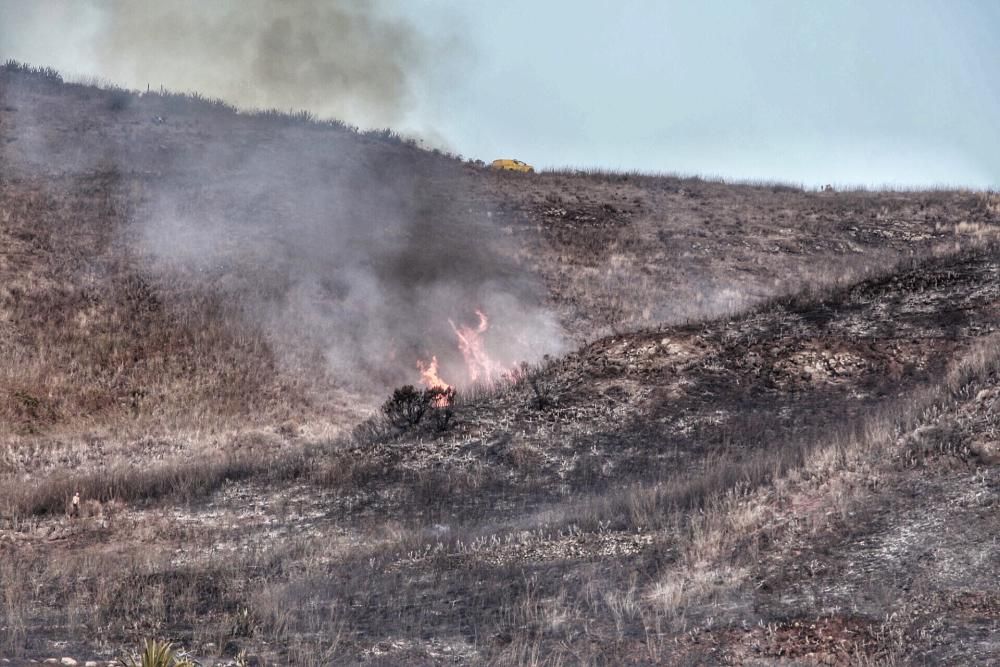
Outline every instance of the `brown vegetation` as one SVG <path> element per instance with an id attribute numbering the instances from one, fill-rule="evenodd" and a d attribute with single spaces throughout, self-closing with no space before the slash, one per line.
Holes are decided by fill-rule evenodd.
<path id="1" fill-rule="evenodd" d="M 181 96 L 143 95 L 63 84 L 55 72 L 0 72 L 0 448 L 0 656 L 26 660 L 63 653 L 108 660 L 147 637 L 164 637 L 203 657 L 259 656 L 270 664 L 820 664 L 987 663 L 997 654 L 988 638 L 1000 618 L 996 567 L 1000 290 L 994 195 L 962 192 L 813 192 L 794 187 L 608 173 L 498 174 L 385 137 L 277 114 L 238 115 L 220 104 Z M 388 395 L 346 386 L 327 366 L 316 338 L 301 335 L 292 354 L 242 308 L 251 293 L 284 293 L 283 275 L 247 261 L 273 240 L 257 227 L 234 239 L 231 266 L 161 269 L 132 236 L 133 215 L 196 133 L 227 143 L 260 143 L 278 125 L 291 150 L 274 141 L 274 165 L 285 165 L 304 140 L 367 158 L 372 180 L 390 165 L 422 165 L 435 174 L 422 201 L 450 234 L 498 232 L 511 242 L 497 246 L 546 287 L 544 299 L 577 349 L 524 368 L 516 380 L 454 395 L 445 429 L 428 420 L 434 400 L 414 389 L 416 412 L 394 409 L 349 431 Z M 57 137 L 54 163 L 36 163 L 7 106 L 30 103 L 40 110 L 36 132 Z M 102 140 L 122 148 L 114 167 L 74 164 L 73 151 Z M 230 173 L 217 165 L 192 176 L 192 206 L 215 210 L 205 189 Z M 67 501 L 78 490 L 86 508 L 78 520 L 65 516 Z"/>

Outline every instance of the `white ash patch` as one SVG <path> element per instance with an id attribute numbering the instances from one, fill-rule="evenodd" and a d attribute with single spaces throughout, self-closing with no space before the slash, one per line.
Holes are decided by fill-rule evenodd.
<path id="1" fill-rule="evenodd" d="M 366 658 L 383 659 L 394 655 L 408 662 L 418 656 L 423 656 L 430 660 L 448 662 L 465 663 L 476 658 L 479 654 L 476 648 L 460 635 L 449 637 L 435 637 L 425 640 L 417 640 L 405 638 L 390 639 L 381 641 L 374 645 L 361 651 Z"/>
<path id="2" fill-rule="evenodd" d="M 409 553 L 398 564 L 412 566 L 430 558 L 445 555 L 453 557 L 471 559 L 486 565 L 501 566 L 513 563 L 540 562 L 562 560 L 585 560 L 636 555 L 653 544 L 653 534 L 614 532 L 585 533 L 571 530 L 552 535 L 540 530 L 535 530 L 480 537 L 470 542 L 459 542 L 451 552 L 440 542 L 433 545 L 427 544 L 423 550 Z"/>
<path id="3" fill-rule="evenodd" d="M 257 483 L 240 482 L 228 484 L 203 505 L 130 510 L 126 519 L 130 532 L 141 541 L 161 541 L 176 542 L 171 562 L 174 566 L 238 556 L 281 544 L 289 540 L 322 536 L 330 541 L 331 553 L 340 553 L 364 544 L 364 539 L 354 531 L 337 523 L 336 517 L 350 500 L 311 485 L 297 484 L 280 489 Z"/>

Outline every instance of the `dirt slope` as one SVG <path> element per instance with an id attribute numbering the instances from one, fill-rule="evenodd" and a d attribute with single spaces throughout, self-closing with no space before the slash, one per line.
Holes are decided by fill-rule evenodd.
<path id="1" fill-rule="evenodd" d="M 0 616 L 0 657 L 21 661 L 61 656 L 107 661 L 144 637 L 167 636 L 207 664 L 231 662 L 241 652 L 267 664 L 987 664 L 997 657 L 996 521 L 1000 258 L 994 240 L 1000 206 L 993 195 L 960 192 L 838 193 L 618 174 L 499 174 L 383 136 L 271 114 L 239 115 L 217 104 L 175 96 L 136 96 L 61 83 L 50 75 L 0 72 Z M 566 349 L 491 390 L 464 391 L 445 430 L 430 421 L 402 430 L 364 419 L 401 377 L 391 366 L 371 365 L 362 383 L 344 377 L 330 331 L 349 337 L 340 346 L 354 353 L 353 333 L 315 315 L 344 307 L 357 283 L 315 281 L 303 297 L 301 266 L 341 278 L 327 254 L 344 263 L 363 250 L 368 275 L 429 289 L 451 270 L 474 282 L 472 267 L 526 302 L 554 312 Z M 379 239 L 348 223 L 357 218 L 388 221 Z M 412 316 L 379 325 L 436 335 Z M 64 515 L 72 492 L 81 491 L 84 517 Z M 435 245 L 447 245 L 451 264 L 424 261 Z M 327 220 L 348 252 L 328 245 Z M 474 292 L 448 292 L 458 309 Z"/>
<path id="2" fill-rule="evenodd" d="M 161 434 L 190 428 L 227 429 L 248 421 L 256 425 L 290 422 L 324 433 L 369 408 L 395 384 L 418 379 L 413 360 L 438 340 L 456 352 L 447 320 L 468 317 L 490 294 L 475 291 L 476 302 L 445 298 L 450 312 L 426 315 L 405 308 L 451 273 L 468 283 L 484 275 L 514 298 L 555 312 L 556 327 L 542 342 L 563 338 L 562 350 L 606 333 L 729 313 L 769 296 L 852 278 L 907 256 L 993 234 L 995 214 L 980 195 L 961 193 L 814 193 L 783 187 L 732 186 L 689 179 L 560 174 L 499 174 L 380 135 L 360 135 L 335 124 L 318 124 L 275 114 L 238 115 L 222 105 L 175 95 L 131 96 L 6 69 L 0 76 L 0 214 L 4 391 L 1 411 L 14 434 L 119 429 L 124 421 L 137 433 Z M 336 265 L 351 261 L 352 240 L 370 219 L 401 220 L 367 261 L 376 280 L 413 286 L 378 312 L 379 324 L 354 332 L 330 324 L 330 311 L 339 319 L 372 317 L 370 287 L 342 282 Z M 340 373 L 336 343 L 363 348 L 386 331 L 405 344 L 390 350 L 389 340 L 365 356 L 367 366 Z M 449 238 L 447 261 L 426 260 Z M 521 328 L 535 333 L 541 323 L 534 317 Z M 393 356 L 406 360 L 388 366 L 378 358 Z"/>
<path id="3" fill-rule="evenodd" d="M 43 656 L 57 639 L 74 635 L 76 655 L 101 655 L 72 630 L 76 615 L 96 614 L 92 629 L 115 643 L 162 632 L 207 655 L 243 647 L 280 660 L 336 660 L 400 663 L 520 663 L 534 655 L 593 663 L 854 664 L 869 661 L 978 663 L 995 657 L 994 550 L 991 490 L 1000 457 L 993 434 L 1000 266 L 993 248 L 927 262 L 820 297 L 782 301 L 731 320 L 631 334 L 597 342 L 540 371 L 551 405 L 541 411 L 526 380 L 458 407 L 455 429 L 441 434 L 432 429 L 315 449 L 279 448 L 269 468 L 178 505 L 179 495 L 152 497 L 76 523 L 57 516 L 22 519 L 19 530 L 5 532 L 9 590 L 23 628 L 21 651 Z M 44 587 L 34 594 L 14 584 L 13 572 L 28 570 Z M 151 610 L 142 605 L 151 595 L 163 601 Z M 69 608 L 57 601 L 72 590 Z"/>

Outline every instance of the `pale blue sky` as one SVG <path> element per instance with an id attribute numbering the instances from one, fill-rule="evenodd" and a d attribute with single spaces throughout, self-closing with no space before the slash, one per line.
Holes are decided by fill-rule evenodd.
<path id="1" fill-rule="evenodd" d="M 525 0 L 457 4 L 441 0 L 433 4 L 437 11 L 412 10 L 430 24 L 457 11 L 473 55 L 464 79 L 434 100 L 440 130 L 462 153 L 489 157 L 508 154 L 542 165 L 596 166 L 820 183 L 1000 185 L 1000 2 L 735 2 L 532 2 Z"/>
<path id="2" fill-rule="evenodd" d="M 384 122 L 420 134 L 470 158 L 518 157 L 539 166 L 602 167 L 821 184 L 1000 186 L 1000 0 L 966 1 L 678 1 L 382 0 L 378 12 L 415 24 L 432 46 L 408 75 L 409 97 L 381 114 L 371 100 L 325 99 L 323 86 L 287 87 L 277 93 L 234 102 L 311 107 L 363 126 Z M 232 14 L 240 13 L 239 35 L 250 31 L 258 17 L 282 12 L 263 0 L 168 3 L 140 0 L 0 0 L 0 57 L 14 57 L 81 75 L 98 75 L 138 88 L 149 82 L 226 97 L 243 61 L 199 56 L 221 26 L 233 26 Z M 183 38 L 152 42 L 139 32 L 186 24 Z M 296 6 L 359 7 L 348 0 L 296 0 Z M 319 47 L 327 59 L 340 57 L 333 38 Z M 165 23 L 156 13 L 183 14 L 187 23 Z M 383 35 L 381 43 L 362 42 L 384 50 L 395 42 Z M 166 53 L 163 44 L 180 44 L 177 54 Z M 129 20 L 108 20 L 121 11 Z"/>

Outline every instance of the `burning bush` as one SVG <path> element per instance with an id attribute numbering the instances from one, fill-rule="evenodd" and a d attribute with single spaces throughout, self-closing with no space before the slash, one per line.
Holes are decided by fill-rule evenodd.
<path id="1" fill-rule="evenodd" d="M 381 410 L 386 419 L 395 427 L 404 430 L 418 425 L 429 411 L 433 414 L 435 424 L 439 430 L 447 429 L 452 417 L 452 406 L 455 396 L 455 390 L 450 387 L 433 387 L 420 391 L 411 384 L 395 389 L 392 395 L 382 406 Z"/>
<path id="2" fill-rule="evenodd" d="M 454 415 L 453 406 L 456 394 L 456 389 L 450 387 L 435 387 L 425 390 L 424 394 L 430 394 L 431 416 L 436 430 L 440 432 L 446 431 L 451 426 Z"/>

